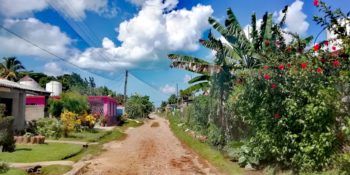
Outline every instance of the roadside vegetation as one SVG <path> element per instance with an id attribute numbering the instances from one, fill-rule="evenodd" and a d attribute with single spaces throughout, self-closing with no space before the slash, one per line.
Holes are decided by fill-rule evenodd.
<path id="1" fill-rule="evenodd" d="M 243 173 L 245 171 L 239 167 L 238 164 L 236 164 L 232 162 L 228 159 L 224 157 L 224 156 L 220 151 L 216 150 L 209 145 L 191 137 L 188 133 L 185 132 L 184 127 L 181 127 L 181 122 L 175 117 L 168 117 L 168 118 L 170 122 L 170 127 L 172 131 L 180 141 L 196 152 L 196 153 L 216 167 L 222 172 L 226 174 L 238 175 Z"/>
<path id="2" fill-rule="evenodd" d="M 187 135 L 180 137 L 190 136 L 206 142 L 243 167 L 259 170 L 265 170 L 273 174 L 280 173 L 305 174 L 322 173 L 349 174 L 349 149 L 350 134 L 349 105 L 350 49 L 350 34 L 345 27 L 350 26 L 349 15 L 338 9 L 334 10 L 321 1 L 314 1 L 315 6 L 323 16 L 315 16 L 314 21 L 326 29 L 336 34 L 336 38 L 315 43 L 312 36 L 302 37 L 284 30 L 288 5 L 282 12 L 282 18 L 276 21 L 271 13 L 267 13 L 263 16 L 261 25 L 257 24 L 257 16 L 253 14 L 251 20 L 251 30 L 247 37 L 232 10 L 227 9 L 227 18 L 223 24 L 210 17 L 209 22 L 217 32 L 209 32 L 208 37 L 199 41 L 202 45 L 215 52 L 215 58 L 213 62 L 208 62 L 202 59 L 184 55 L 170 54 L 171 66 L 193 72 L 198 74 L 189 82 L 192 86 L 181 92 L 181 98 L 175 100 L 176 103 L 190 103 L 180 114 L 166 104 L 174 104 L 173 99 L 163 102 L 161 106 L 162 111 L 170 111 L 170 120 L 178 121 L 182 129 L 187 131 Z M 226 41 L 217 38 L 213 33 L 219 33 Z"/>

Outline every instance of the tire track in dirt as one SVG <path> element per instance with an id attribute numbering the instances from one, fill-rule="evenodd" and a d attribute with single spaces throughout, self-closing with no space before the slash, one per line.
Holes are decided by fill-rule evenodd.
<path id="1" fill-rule="evenodd" d="M 168 121 L 155 115 L 152 115 L 153 120 L 146 121 L 144 125 L 136 128 L 132 128 L 127 130 L 128 137 L 124 140 L 111 142 L 104 145 L 106 151 L 89 161 L 92 163 L 85 169 L 83 174 L 90 175 L 162 175 L 194 175 L 198 174 L 202 175 L 213 174 L 221 174 L 205 160 L 200 159 L 199 156 L 192 151 L 188 149 L 174 136 L 169 127 Z M 154 123 L 159 123 L 156 127 Z"/>

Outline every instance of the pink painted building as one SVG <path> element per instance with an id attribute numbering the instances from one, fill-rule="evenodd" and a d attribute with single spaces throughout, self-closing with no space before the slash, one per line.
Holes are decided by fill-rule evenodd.
<path id="1" fill-rule="evenodd" d="M 90 105 L 91 113 L 92 114 L 96 114 L 105 118 L 107 126 L 117 125 L 117 103 L 116 99 L 113 98 L 108 96 L 88 96 L 88 101 Z M 43 107 L 47 104 L 47 99 L 46 101 L 45 96 L 27 96 L 26 99 L 26 105 L 40 106 L 44 106 Z M 60 96 L 51 96 L 51 98 L 56 99 L 60 99 Z"/>
<path id="2" fill-rule="evenodd" d="M 93 114 L 97 114 L 105 117 L 107 124 L 107 126 L 109 126 L 117 124 L 117 102 L 114 98 L 107 96 L 90 96 L 89 95 L 88 100 L 90 104 L 91 113 Z"/>
<path id="3" fill-rule="evenodd" d="M 32 105 L 45 106 L 46 104 L 46 100 L 45 96 L 26 96 L 26 105 Z"/>

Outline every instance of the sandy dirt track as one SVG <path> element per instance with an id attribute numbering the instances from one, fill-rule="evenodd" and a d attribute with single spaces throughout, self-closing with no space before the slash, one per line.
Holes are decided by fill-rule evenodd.
<path id="1" fill-rule="evenodd" d="M 153 114 L 150 116 L 155 119 L 146 121 L 144 125 L 136 128 L 129 128 L 126 132 L 128 136 L 125 140 L 111 142 L 104 145 L 107 150 L 97 157 L 93 158 L 90 165 L 85 170 L 85 175 L 183 175 L 206 174 L 221 174 L 212 166 L 206 161 L 198 157 L 198 155 L 181 144 L 181 142 L 174 136 L 169 127 L 168 121 Z"/>

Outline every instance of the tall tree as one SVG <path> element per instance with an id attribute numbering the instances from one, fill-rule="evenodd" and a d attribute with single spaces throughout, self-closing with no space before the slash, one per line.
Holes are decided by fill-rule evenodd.
<path id="1" fill-rule="evenodd" d="M 4 57 L 3 59 L 4 61 L 0 64 L 1 76 L 3 78 L 13 81 L 17 81 L 19 77 L 18 75 L 20 70 L 21 71 L 25 69 L 25 68 L 19 60 L 18 61 L 16 57 Z"/>
<path id="2" fill-rule="evenodd" d="M 168 99 L 168 104 L 176 104 L 178 101 L 178 99 L 175 94 L 172 94 Z"/>

